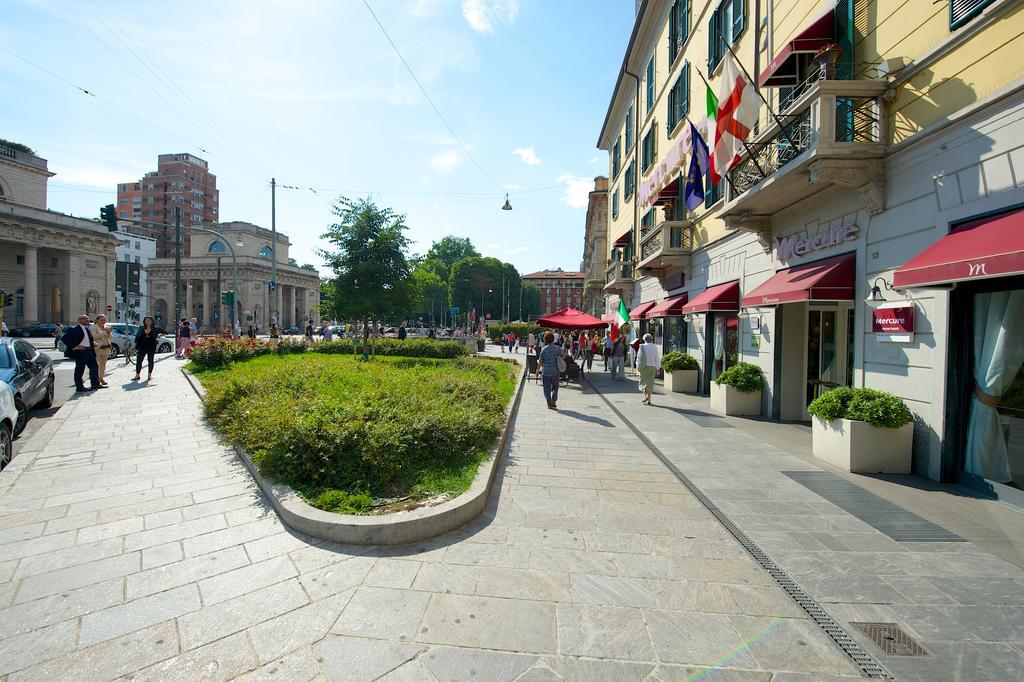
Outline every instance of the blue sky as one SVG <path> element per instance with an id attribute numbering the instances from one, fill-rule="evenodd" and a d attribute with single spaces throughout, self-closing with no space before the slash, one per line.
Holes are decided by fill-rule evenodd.
<path id="1" fill-rule="evenodd" d="M 50 162 L 49 208 L 93 218 L 102 204 L 114 202 L 116 182 L 133 181 L 156 166 L 157 154 L 187 151 L 205 157 L 219 180 L 222 220 L 245 220 L 270 227 L 269 179 L 305 190 L 278 189 L 278 229 L 290 235 L 296 260 L 321 264 L 315 254 L 323 228 L 332 222 L 329 204 L 341 191 L 350 196 L 370 195 L 380 204 L 406 214 L 415 251 L 424 252 L 433 240 L 448 233 L 470 237 L 482 252 L 514 263 L 523 273 L 549 267 L 577 268 L 581 257 L 587 192 L 595 175 L 607 174 L 607 156 L 594 147 L 633 22 L 633 0 L 369 0 L 371 6 L 449 124 L 483 170 L 478 169 L 441 122 L 360 0 L 284 0 L 147 2 L 11 0 L 5 5 L 5 48 L 16 55 L 0 50 L 0 75 L 6 95 L 0 113 L 0 137 L 27 144 Z M 507 190 L 515 210 L 500 211 Z M 88 97 L 68 83 L 96 93 Z"/>

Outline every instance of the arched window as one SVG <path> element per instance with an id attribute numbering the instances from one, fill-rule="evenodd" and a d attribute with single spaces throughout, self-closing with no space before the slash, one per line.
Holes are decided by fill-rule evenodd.
<path id="1" fill-rule="evenodd" d="M 268 258 L 272 258 L 273 254 L 272 250 L 269 246 L 265 246 L 260 249 L 259 253 L 260 257 Z"/>
<path id="2" fill-rule="evenodd" d="M 208 251 L 210 253 L 226 253 L 227 249 L 224 243 L 220 240 L 216 240 L 210 244 Z"/>

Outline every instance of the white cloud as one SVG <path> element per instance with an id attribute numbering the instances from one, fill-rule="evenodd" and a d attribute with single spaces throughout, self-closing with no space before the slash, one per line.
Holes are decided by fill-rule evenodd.
<path id="1" fill-rule="evenodd" d="M 437 172 L 448 175 L 454 173 L 457 168 L 463 163 L 463 159 L 457 151 L 453 149 L 441 153 L 431 158 L 431 165 Z"/>
<path id="2" fill-rule="evenodd" d="M 566 185 L 565 191 L 562 201 L 573 208 L 585 208 L 589 200 L 589 194 L 592 190 L 593 184 L 590 179 L 579 177 L 571 173 L 567 173 L 556 178 L 556 182 Z"/>
<path id="3" fill-rule="evenodd" d="M 517 247 L 507 250 L 505 253 L 506 256 L 510 256 L 527 252 L 529 248 L 526 244 L 521 246 Z"/>
<path id="4" fill-rule="evenodd" d="M 479 33 L 493 33 L 495 23 L 511 24 L 518 14 L 519 4 L 518 0 L 462 0 L 462 7 L 463 16 L 472 28 Z"/>
<path id="5" fill-rule="evenodd" d="M 411 15 L 418 18 L 426 18 L 434 16 L 440 12 L 442 4 L 442 0 L 414 0 L 406 6 L 406 12 Z"/>
<path id="6" fill-rule="evenodd" d="M 534 148 L 530 147 L 515 148 L 512 153 L 517 156 L 526 164 L 530 166 L 535 166 L 539 165 L 543 162 L 536 154 Z"/>

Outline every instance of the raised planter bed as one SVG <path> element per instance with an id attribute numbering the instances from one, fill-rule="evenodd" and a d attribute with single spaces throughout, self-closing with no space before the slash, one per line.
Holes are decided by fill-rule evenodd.
<path id="1" fill-rule="evenodd" d="M 698 388 L 698 370 L 675 370 L 664 372 L 664 386 L 667 392 L 692 393 L 696 393 Z"/>
<path id="2" fill-rule="evenodd" d="M 756 416 L 761 414 L 761 390 L 747 394 L 730 385 L 711 382 L 710 404 L 712 411 L 729 416 Z"/>
<path id="3" fill-rule="evenodd" d="M 812 451 L 814 456 L 839 468 L 855 473 L 873 473 L 906 474 L 911 472 L 912 448 L 914 425 L 909 423 L 895 429 L 875 427 L 866 422 L 849 420 L 844 418 L 827 421 L 819 417 L 812 417 Z"/>

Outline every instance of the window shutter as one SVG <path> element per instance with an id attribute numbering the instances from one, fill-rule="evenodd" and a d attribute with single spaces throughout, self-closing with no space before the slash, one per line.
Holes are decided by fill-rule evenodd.
<path id="1" fill-rule="evenodd" d="M 717 64 L 717 53 L 719 48 L 718 35 L 719 29 L 718 12 L 712 12 L 710 18 L 708 26 L 708 56 L 707 60 L 708 78 L 711 78 L 711 73 Z"/>
<path id="2" fill-rule="evenodd" d="M 682 80 L 682 91 L 681 96 L 682 100 L 681 107 L 681 113 L 686 115 L 689 111 L 690 75 L 690 65 L 688 61 L 684 65 L 681 76 Z"/>
<path id="3" fill-rule="evenodd" d="M 745 26 L 745 0 L 731 0 L 733 5 L 733 14 L 732 18 L 733 24 L 732 28 L 731 41 L 734 45 Z"/>
<path id="4" fill-rule="evenodd" d="M 668 47 L 669 61 L 670 66 L 674 62 L 677 52 L 679 32 L 678 9 L 680 0 L 676 0 L 673 6 L 670 10 L 669 21 L 669 35 L 668 39 L 669 43 Z"/>
<path id="5" fill-rule="evenodd" d="M 950 0 L 950 29 L 956 29 L 968 22 L 980 13 L 987 6 L 994 0 Z"/>
<path id="6" fill-rule="evenodd" d="M 689 33 L 690 17 L 690 4 L 689 0 L 680 0 L 680 9 L 678 22 L 680 26 L 678 30 L 681 43 L 686 41 Z"/>

